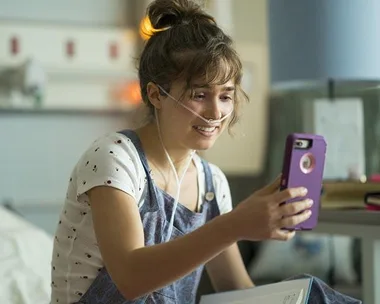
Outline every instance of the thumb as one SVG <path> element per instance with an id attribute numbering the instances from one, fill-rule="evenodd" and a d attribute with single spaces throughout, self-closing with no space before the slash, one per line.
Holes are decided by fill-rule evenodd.
<path id="1" fill-rule="evenodd" d="M 280 187 L 282 174 L 279 174 L 274 181 L 266 186 L 257 191 L 256 190 L 256 194 L 260 196 L 264 196 L 272 194 L 277 191 L 278 191 Z"/>

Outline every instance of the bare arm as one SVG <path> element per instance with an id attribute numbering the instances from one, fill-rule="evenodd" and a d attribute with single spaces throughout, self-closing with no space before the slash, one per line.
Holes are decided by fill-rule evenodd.
<path id="1" fill-rule="evenodd" d="M 294 232 L 289 234 L 280 228 L 296 225 L 310 217 L 310 212 L 304 210 L 310 207 L 310 203 L 306 200 L 280 206 L 281 202 L 297 197 L 305 196 L 300 189 L 288 189 L 281 192 L 269 195 L 252 195 L 243 202 L 234 210 L 226 214 L 219 216 L 193 232 L 170 242 L 147 247 L 144 247 L 144 240 L 143 229 L 137 205 L 134 199 L 122 191 L 110 187 L 98 186 L 88 191 L 93 215 L 94 228 L 103 260 L 111 277 L 122 294 L 128 299 L 134 299 L 160 288 L 178 279 L 191 272 L 200 265 L 206 263 L 240 239 L 254 240 L 273 239 L 286 240 L 294 236 Z M 233 255 L 234 250 L 226 252 Z"/>
<path id="2" fill-rule="evenodd" d="M 245 266 L 242 259 L 240 252 L 236 243 L 228 247 L 228 248 L 206 264 L 206 269 L 215 290 L 219 292 L 242 289 L 250 288 L 254 286 L 252 281 L 248 274 Z"/>
<path id="3" fill-rule="evenodd" d="M 135 199 L 119 190 L 108 187 L 96 187 L 88 192 L 92 208 L 94 227 L 102 257 L 110 275 L 120 291 L 128 299 L 133 299 L 158 289 L 174 281 L 191 272 L 200 265 L 210 260 L 235 242 L 237 238 L 228 224 L 228 216 L 220 216 L 193 232 L 170 242 L 144 248 L 144 238 L 141 220 Z"/>

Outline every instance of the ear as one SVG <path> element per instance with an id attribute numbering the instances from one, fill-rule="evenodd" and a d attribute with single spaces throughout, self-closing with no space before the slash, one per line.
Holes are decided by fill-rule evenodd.
<path id="1" fill-rule="evenodd" d="M 163 96 L 160 95 L 160 91 L 156 84 L 152 83 L 154 82 L 149 82 L 147 85 L 147 96 L 152 105 L 157 109 L 161 109 L 162 104 L 162 100 Z"/>

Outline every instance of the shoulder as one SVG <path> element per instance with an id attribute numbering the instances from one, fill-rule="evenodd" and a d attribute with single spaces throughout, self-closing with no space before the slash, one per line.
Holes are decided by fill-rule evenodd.
<path id="1" fill-rule="evenodd" d="M 122 134 L 117 132 L 113 132 L 101 136 L 91 143 L 80 159 L 76 166 L 76 171 L 78 192 L 77 195 L 81 195 L 93 187 L 103 185 L 114 187 L 122 190 L 135 197 L 141 187 L 141 183 L 144 179 L 144 169 L 140 159 L 139 152 L 131 139 Z"/>
<path id="2" fill-rule="evenodd" d="M 132 158 L 138 158 L 139 154 L 136 148 L 131 139 L 127 137 L 123 134 L 116 132 L 111 132 L 113 133 L 108 133 L 101 136 L 91 143 L 85 152 L 82 157 L 83 158 L 90 155 L 119 155 L 116 153 L 120 153 L 124 156 L 128 155 Z"/>

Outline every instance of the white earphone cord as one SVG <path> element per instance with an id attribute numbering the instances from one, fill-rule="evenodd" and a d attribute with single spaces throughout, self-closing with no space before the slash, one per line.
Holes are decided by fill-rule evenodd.
<path id="1" fill-rule="evenodd" d="M 183 173 L 180 179 L 178 175 L 170 156 L 165 147 L 162 139 L 157 112 L 155 108 L 155 115 L 158 131 L 160 141 L 166 156 L 168 160 L 172 170 L 175 176 L 177 185 L 177 189 L 170 221 L 169 226 L 168 234 L 167 235 L 166 242 L 170 240 L 172 234 L 174 223 L 175 213 L 179 202 L 180 190 L 183 179 L 193 158 L 195 151 L 196 150 L 192 151 Z M 219 119 L 207 119 L 203 117 L 193 110 L 186 106 L 171 95 L 159 85 L 157 85 L 166 95 L 186 109 L 199 118 L 208 124 L 212 124 L 219 123 L 223 121 L 227 118 L 233 113 L 233 109 L 228 113 Z"/>
<path id="2" fill-rule="evenodd" d="M 170 157 L 170 156 L 165 147 L 162 139 L 161 132 L 158 119 L 157 111 L 155 110 L 156 123 L 157 125 L 159 138 L 164 151 L 173 172 L 175 176 L 177 185 L 177 189 L 176 194 L 174 198 L 174 203 L 170 220 L 168 233 L 165 242 L 168 242 L 170 239 L 172 234 L 174 223 L 175 213 L 179 202 L 180 190 L 183 179 L 193 158 L 195 151 L 196 150 L 192 151 L 192 152 L 187 163 L 186 164 L 184 171 L 182 174 L 181 178 L 179 178 L 178 174 Z"/>

